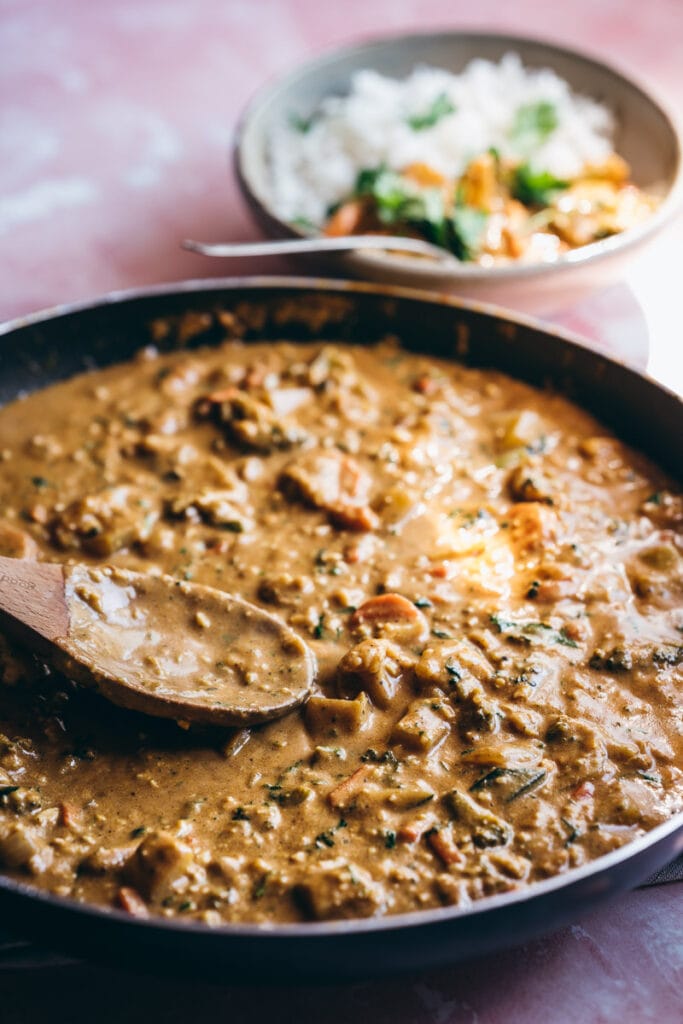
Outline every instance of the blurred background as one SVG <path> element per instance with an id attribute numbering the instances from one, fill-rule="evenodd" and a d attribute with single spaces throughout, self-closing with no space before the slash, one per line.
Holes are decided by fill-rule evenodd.
<path id="1" fill-rule="evenodd" d="M 0 320 L 60 303 L 91 298 L 109 290 L 183 278 L 298 269 L 296 264 L 271 261 L 222 264 L 180 251 L 179 240 L 188 236 L 211 241 L 258 237 L 231 174 L 230 153 L 236 122 L 247 101 L 263 84 L 326 49 L 383 34 L 443 27 L 488 29 L 532 35 L 586 51 L 642 81 L 680 117 L 683 104 L 683 4 L 678 0 L 575 0 L 570 4 L 549 4 L 540 0 L 480 0 L 476 4 L 447 0 L 350 0 L 338 5 L 305 0 L 123 0 L 103 4 L 73 0 L 0 0 L 0 255 L 4 272 Z M 559 310 L 556 319 L 641 365 L 683 391 L 683 365 L 675 288 L 676 264 L 683 252 L 683 231 L 680 218 L 629 268 L 625 285 L 594 296 L 573 310 Z"/>

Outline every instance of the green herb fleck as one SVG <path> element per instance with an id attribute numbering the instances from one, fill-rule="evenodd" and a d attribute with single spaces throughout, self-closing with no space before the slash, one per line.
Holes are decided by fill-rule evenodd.
<path id="1" fill-rule="evenodd" d="M 509 638 L 526 643 L 541 643 L 548 642 L 575 648 L 579 645 L 567 633 L 563 626 L 559 631 L 544 622 L 526 621 L 514 621 L 497 614 L 491 614 L 490 619 L 491 623 L 496 627 L 499 633 L 506 634 Z"/>
<path id="2" fill-rule="evenodd" d="M 295 112 L 291 112 L 288 118 L 289 124 L 292 129 L 302 134 L 307 134 L 315 122 L 316 118 L 316 113 L 311 114 L 307 118 Z"/>
<path id="3" fill-rule="evenodd" d="M 52 486 L 50 482 L 45 478 L 41 476 L 35 476 L 31 477 L 32 484 L 38 489 L 43 489 Z"/>
<path id="4" fill-rule="evenodd" d="M 330 848 L 335 845 L 334 835 L 339 830 L 347 827 L 347 822 L 343 818 L 339 820 L 336 826 L 333 826 L 317 835 L 314 842 L 315 847 L 320 848 L 324 846 Z"/>
<path id="5" fill-rule="evenodd" d="M 432 628 L 431 632 L 434 636 L 440 639 L 452 639 L 452 635 L 442 629 L 436 628 Z"/>
<path id="6" fill-rule="evenodd" d="M 387 750 L 380 754 L 374 748 L 369 748 L 360 756 L 360 760 L 365 763 L 386 764 L 396 767 L 399 765 L 399 761 L 391 750 Z"/>
<path id="7" fill-rule="evenodd" d="M 407 124 L 415 131 L 421 131 L 434 126 L 444 117 L 449 115 L 455 112 L 456 108 L 446 93 L 442 92 L 434 99 L 429 107 L 422 113 L 410 116 L 407 120 Z"/>
<path id="8" fill-rule="evenodd" d="M 547 206 L 554 198 L 557 192 L 564 190 L 568 187 L 568 182 L 557 178 L 548 171 L 537 170 L 526 163 L 517 167 L 514 172 L 511 189 L 513 196 L 525 205 L 530 206 Z"/>
<path id="9" fill-rule="evenodd" d="M 573 843 L 581 836 L 581 832 L 573 823 L 562 817 L 560 820 L 567 830 L 568 834 L 567 838 L 564 844 L 565 849 Z"/>
<path id="10" fill-rule="evenodd" d="M 483 776 L 476 780 L 469 788 L 469 792 L 476 792 L 488 786 L 493 782 L 504 775 L 508 774 L 508 769 L 498 767 L 491 770 Z"/>
<path id="11" fill-rule="evenodd" d="M 467 261 L 472 259 L 481 247 L 482 239 L 488 220 L 488 214 L 480 210 L 467 206 L 456 206 L 451 215 L 450 224 L 452 231 L 451 243 L 449 247 L 460 260 Z"/>
<path id="12" fill-rule="evenodd" d="M 392 830 L 386 830 L 384 833 L 384 844 L 386 849 L 394 849 L 396 845 L 396 832 Z"/>
<path id="13" fill-rule="evenodd" d="M 532 148 L 540 144 L 554 132 L 558 125 L 558 117 L 557 110 L 554 104 L 548 101 L 540 101 L 535 103 L 525 104 L 517 110 L 510 134 L 513 141 L 522 148 Z"/>
<path id="14" fill-rule="evenodd" d="M 236 533 L 240 533 L 244 532 L 244 526 L 242 522 L 238 520 L 233 520 L 221 524 L 221 529 L 230 532 Z"/>
<path id="15" fill-rule="evenodd" d="M 462 679 L 462 669 L 458 666 L 449 658 L 445 664 L 445 668 L 450 678 L 448 682 L 452 685 Z"/>
<path id="16" fill-rule="evenodd" d="M 254 887 L 252 891 L 252 900 L 260 900 L 265 894 L 267 885 L 272 875 L 272 871 L 267 871 L 261 878 Z"/>
<path id="17" fill-rule="evenodd" d="M 314 629 L 313 634 L 315 639 L 323 639 L 325 629 L 324 624 L 325 616 L 323 612 L 319 617 L 317 624 Z"/>
<path id="18" fill-rule="evenodd" d="M 541 770 L 534 774 L 531 778 L 515 791 L 506 799 L 506 803 L 509 803 L 522 796 L 534 788 L 543 781 L 547 774 L 546 770 Z"/>
<path id="19" fill-rule="evenodd" d="M 249 815 L 245 811 L 243 807 L 239 806 L 235 810 L 232 815 L 232 821 L 250 821 Z"/>
<path id="20" fill-rule="evenodd" d="M 145 834 L 147 830 L 145 826 L 139 826 L 132 830 L 129 836 L 134 839 L 139 838 Z"/>
<path id="21" fill-rule="evenodd" d="M 413 603 L 417 608 L 424 608 L 433 607 L 432 603 L 429 599 L 422 597 L 416 599 Z"/>

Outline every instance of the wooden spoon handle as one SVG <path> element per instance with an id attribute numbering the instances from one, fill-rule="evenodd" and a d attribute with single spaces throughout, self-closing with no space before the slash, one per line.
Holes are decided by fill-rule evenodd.
<path id="1" fill-rule="evenodd" d="M 42 563 L 30 560 L 14 559 L 0 556 L 0 624 L 10 632 L 27 628 L 47 640 L 52 641 L 68 634 L 70 617 L 64 589 L 65 585 L 63 566 L 51 563 Z"/>

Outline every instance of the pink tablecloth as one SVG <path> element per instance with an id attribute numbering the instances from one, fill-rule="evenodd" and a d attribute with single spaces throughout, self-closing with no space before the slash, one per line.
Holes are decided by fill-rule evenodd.
<path id="1" fill-rule="evenodd" d="M 262 82 L 322 49 L 359 38 L 410 28 L 492 28 L 542 36 L 592 51 L 653 82 L 675 107 L 683 94 L 683 3 L 679 0 L 574 0 L 570 3 L 442 0 L 351 0 L 333 5 L 302 0 L 115 0 L 105 3 L 65 0 L 0 0 L 0 253 L 3 276 L 0 319 L 128 286 L 225 272 L 220 265 L 182 252 L 177 243 L 184 235 L 208 239 L 251 237 L 255 233 L 228 170 L 228 155 L 236 115 Z M 629 894 L 588 920 L 523 948 L 423 977 L 330 990 L 221 990 L 73 967 L 0 973 L 0 1019 L 7 1024 L 43 1019 L 65 1021 L 262 1021 L 372 1021 L 376 1024 L 432 1024 L 466 1021 L 481 1024 L 601 1024 L 682 1021 L 683 886 L 675 883 Z M 650 367 L 676 386 L 683 387 L 675 266 L 680 263 L 681 224 L 653 247 L 630 281 L 563 314 L 563 322 L 641 364 L 650 334 Z M 246 262 L 229 273 L 256 272 Z"/>

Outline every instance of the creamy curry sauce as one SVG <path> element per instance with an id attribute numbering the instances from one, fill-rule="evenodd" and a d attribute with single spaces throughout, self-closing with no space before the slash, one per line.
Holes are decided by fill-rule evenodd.
<path id="1" fill-rule="evenodd" d="M 314 694 L 304 708 L 262 728 L 215 732 L 125 711 L 47 671 L 3 641 L 0 676 L 0 864 L 7 875 L 70 898 L 147 914 L 192 918 L 207 922 L 317 920 L 393 913 L 470 901 L 556 875 L 627 843 L 683 808 L 681 501 L 666 478 L 568 401 L 489 371 L 471 370 L 395 348 L 229 342 L 218 348 L 164 355 L 144 350 L 133 363 L 87 374 L 13 404 L 0 412 L 2 554 L 162 572 L 219 588 L 260 605 L 296 631 L 314 651 L 319 670 Z M 207 626 L 199 621 L 178 632 L 170 657 L 181 654 Z M 226 630 L 215 668 L 230 661 L 234 636 Z"/>

